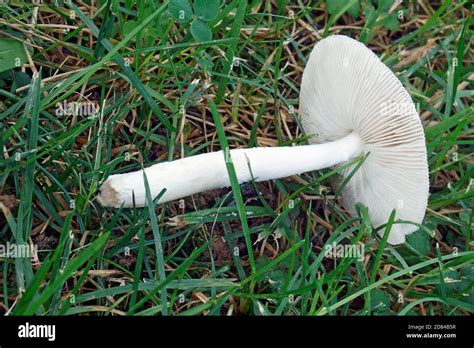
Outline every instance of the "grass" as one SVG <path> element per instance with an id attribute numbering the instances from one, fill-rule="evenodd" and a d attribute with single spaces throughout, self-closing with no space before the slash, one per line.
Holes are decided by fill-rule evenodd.
<path id="1" fill-rule="evenodd" d="M 474 181 L 473 90 L 472 9 L 467 1 L 404 1 L 395 6 L 392 1 L 321 1 L 223 1 L 216 18 L 208 21 L 213 39 L 199 42 L 190 31 L 190 22 L 176 22 L 168 13 L 168 1 L 107 1 L 30 5 L 15 1 L 0 4 L 0 60 L 9 64 L 0 74 L 0 123 L 2 146 L 0 157 L 0 243 L 28 243 L 39 248 L 32 258 L 0 258 L 0 313 L 50 315 L 471 315 L 474 311 L 474 254 L 473 231 Z M 302 71 L 313 44 L 323 37 L 339 33 L 364 41 L 397 75 L 416 103 L 425 130 L 431 185 L 428 207 L 423 225 L 402 246 L 394 247 L 378 236 L 365 206 L 357 206 L 358 216 L 350 217 L 340 205 L 340 169 L 329 169 L 274 181 L 237 185 L 232 164 L 227 163 L 232 187 L 142 209 L 103 209 L 95 199 L 101 183 L 111 174 L 135 170 L 159 161 L 170 160 L 225 148 L 305 144 L 298 117 L 298 97 Z M 325 251 L 332 245 L 364 246 L 364 257 L 327 258 Z M 78 112 L 60 116 L 59 102 L 94 105 L 99 112 L 93 115 Z M 392 217 L 387 223 L 387 230 L 396 222 Z M 10 63 L 19 56 L 20 67 Z"/>

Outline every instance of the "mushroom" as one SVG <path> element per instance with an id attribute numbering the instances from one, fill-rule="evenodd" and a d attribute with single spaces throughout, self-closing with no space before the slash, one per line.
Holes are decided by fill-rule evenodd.
<path id="1" fill-rule="evenodd" d="M 397 219 L 412 223 L 395 223 L 392 227 L 388 239 L 389 244 L 403 244 L 406 235 L 417 230 L 424 217 L 428 196 L 429 184 L 426 149 L 422 125 L 414 105 L 409 95 L 395 75 L 373 52 L 360 42 L 345 36 L 334 35 L 320 41 L 314 46 L 303 74 L 300 95 L 300 111 L 303 128 L 306 134 L 312 135 L 309 145 L 270 148 L 232 149 L 226 154 L 231 156 L 239 183 L 247 182 L 254 178 L 256 182 L 280 178 L 343 164 L 367 153 L 367 158 L 349 180 L 343 191 L 343 205 L 353 215 L 355 203 L 360 202 L 368 207 L 373 226 L 378 227 L 386 223 L 394 208 L 397 213 Z M 226 166 L 225 153 L 218 151 L 153 165 L 144 170 L 148 179 L 152 196 L 155 197 L 166 188 L 158 203 L 163 203 L 208 190 L 231 186 Z M 120 207 L 145 206 L 147 202 L 142 169 L 131 173 L 111 175 L 103 184 L 98 199 L 103 206 Z M 353 165 L 341 170 L 342 175 L 347 177 L 354 169 Z M 383 236 L 384 228 L 378 232 Z"/>

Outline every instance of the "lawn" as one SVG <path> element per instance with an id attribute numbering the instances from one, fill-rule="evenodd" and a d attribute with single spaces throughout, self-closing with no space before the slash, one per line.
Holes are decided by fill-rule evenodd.
<path id="1" fill-rule="evenodd" d="M 268 0 L 256 1 L 173 0 L 165 1 L 98 0 L 41 2 L 36 6 L 18 1 L 0 2 L 0 242 L 3 249 L 27 244 L 29 257 L 12 257 L 0 252 L 0 313 L 4 315 L 359 315 L 471 315 L 474 311 L 474 118 L 473 9 L 468 0 L 428 1 L 354 0 L 346 1 Z M 331 168 L 282 179 L 242 184 L 144 208 L 103 208 L 96 199 L 101 185 L 109 175 L 135 170 L 160 162 L 178 159 L 225 148 L 274 147 L 307 144 L 299 119 L 299 92 L 303 70 L 315 42 L 334 34 L 347 35 L 365 44 L 394 72 L 415 102 L 425 133 L 430 179 L 430 194 L 424 222 L 402 245 L 392 246 L 379 236 L 366 207 L 357 205 L 357 216 L 350 216 L 341 204 L 339 168 Z M 327 255 L 334 247 L 343 253 Z M 348 255 L 347 250 L 359 251 L 357 255 Z"/>

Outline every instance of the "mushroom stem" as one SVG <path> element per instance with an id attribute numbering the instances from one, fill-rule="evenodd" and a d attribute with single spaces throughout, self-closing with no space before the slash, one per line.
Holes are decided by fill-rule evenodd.
<path id="1" fill-rule="evenodd" d="M 247 182 L 254 178 L 256 182 L 280 178 L 329 167 L 353 159 L 362 154 L 362 142 L 359 136 L 353 132 L 341 139 L 327 143 L 310 145 L 285 147 L 237 149 L 207 153 L 189 157 L 169 162 L 163 162 L 144 169 L 150 187 L 151 195 L 154 199 L 166 187 L 165 194 L 160 198 L 159 203 L 171 201 L 204 191 L 231 186 L 226 165 L 226 161 L 230 152 L 239 183 Z M 146 206 L 147 202 L 142 169 L 131 173 L 112 175 L 105 181 L 101 188 L 101 193 L 98 197 L 99 202 L 105 206 L 120 207 L 122 203 L 127 207 L 133 207 L 133 196 L 137 207 Z"/>

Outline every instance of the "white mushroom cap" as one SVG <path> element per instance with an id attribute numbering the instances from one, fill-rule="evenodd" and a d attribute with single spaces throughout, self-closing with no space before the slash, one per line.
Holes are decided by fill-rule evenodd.
<path id="1" fill-rule="evenodd" d="M 415 107 L 408 93 L 394 74 L 374 53 L 361 43 L 346 36 L 335 35 L 319 41 L 313 49 L 303 75 L 300 96 L 300 108 L 303 126 L 306 134 L 315 135 L 310 141 L 314 143 L 323 143 L 339 139 L 354 131 L 362 140 L 364 153 L 370 153 L 367 159 L 350 180 L 343 193 L 343 206 L 353 214 L 356 202 L 361 202 L 368 207 L 372 223 L 376 227 L 386 223 L 392 210 L 397 209 L 396 219 L 421 223 L 425 213 L 429 191 L 429 182 L 426 149 L 423 128 Z M 416 225 L 405 223 L 397 223 L 392 226 L 388 241 L 392 244 L 404 243 L 406 235 L 419 229 Z M 343 171 L 344 176 L 350 175 L 353 167 Z"/>

